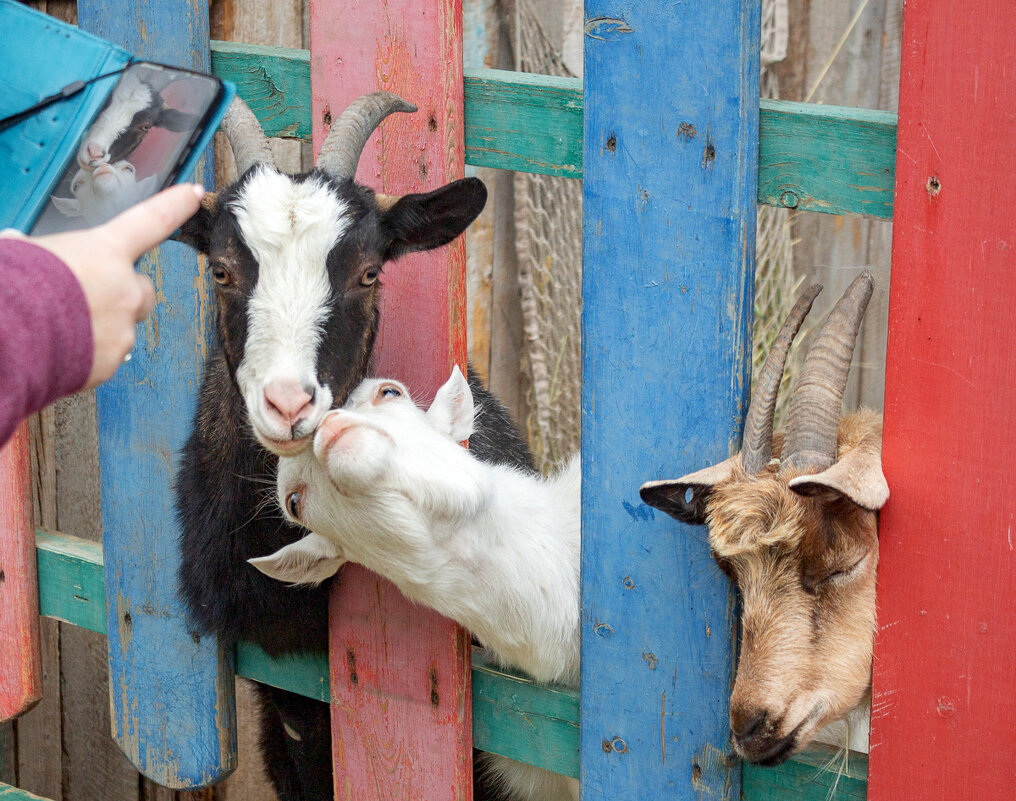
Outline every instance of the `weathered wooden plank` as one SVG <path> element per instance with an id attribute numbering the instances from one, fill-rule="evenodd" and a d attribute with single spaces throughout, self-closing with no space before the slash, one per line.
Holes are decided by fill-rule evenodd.
<path id="1" fill-rule="evenodd" d="M 900 98 L 900 116 L 886 384 L 883 465 L 892 495 L 881 515 L 878 620 L 874 663 L 869 792 L 873 801 L 896 799 L 1008 799 L 1016 769 L 1013 729 L 1016 711 L 1012 664 L 1016 663 L 1016 623 L 1009 600 L 1016 594 L 1016 449 L 1016 366 L 1016 335 L 1012 323 L 1016 286 L 1012 279 L 1012 248 L 1016 238 L 1016 187 L 1006 166 L 1016 162 L 1016 42 L 1010 34 L 1016 22 L 1016 6 L 1004 0 L 968 4 L 959 0 L 906 4 L 904 12 Z"/>
<path id="2" fill-rule="evenodd" d="M 793 759 L 775 768 L 767 768 L 747 763 L 742 765 L 742 798 L 746 801 L 852 801 L 865 801 L 866 793 L 867 756 L 851 752 L 846 759 L 842 751 L 817 749 L 799 754 Z"/>
<path id="3" fill-rule="evenodd" d="M 188 430 L 208 335 L 206 277 L 193 250 L 177 243 L 168 243 L 142 259 L 141 270 L 153 277 L 159 301 L 151 317 L 141 326 L 131 362 L 97 392 L 102 509 L 105 556 L 108 647 L 113 737 L 130 760 L 148 777 L 165 786 L 189 789 L 221 780 L 235 768 L 235 722 L 231 655 L 212 638 L 191 637 L 184 609 L 177 596 L 178 535 L 172 496 L 175 457 Z M 184 0 L 154 4 L 129 0 L 81 0 L 79 25 L 147 59 L 201 69 L 209 68 L 207 3 Z M 197 181 L 212 170 L 208 155 L 198 167 Z"/>
<path id="4" fill-rule="evenodd" d="M 4 784 L 0 784 L 0 801 L 51 801 L 49 800 L 12 786 Z"/>
<path id="5" fill-rule="evenodd" d="M 37 703 L 42 693 L 42 658 L 40 648 L 37 576 L 35 568 L 32 516 L 33 510 L 30 476 L 30 447 L 28 422 L 24 421 L 0 451 L 0 642 L 3 646 L 0 650 L 0 722 L 18 717 Z"/>
<path id="6" fill-rule="evenodd" d="M 732 586 L 713 564 L 701 530 L 681 526 L 641 504 L 637 489 L 646 480 L 681 474 L 720 461 L 736 449 L 749 388 L 757 184 L 760 3 L 726 0 L 705 4 L 586 0 L 583 285 L 582 471 L 583 475 L 581 777 L 584 801 L 619 798 L 636 788 L 643 798 L 738 798 L 740 776 L 724 759 L 729 740 L 728 705 L 733 670 L 736 603 Z"/>
<path id="7" fill-rule="evenodd" d="M 364 799 L 471 799 L 472 747 L 468 634 L 450 621 L 408 602 L 394 586 L 351 564 L 336 583 L 331 598 L 330 633 L 333 753 L 336 797 Z M 419 107 L 417 114 L 398 114 L 387 120 L 363 150 L 357 177 L 367 185 L 390 194 L 429 190 L 463 176 L 462 0 L 389 0 L 376 4 L 340 4 L 310 1 L 311 78 L 314 142 L 318 149 L 331 119 L 360 94 L 377 89 L 394 92 Z M 446 248 L 410 256 L 386 268 L 374 362 L 376 373 L 405 381 L 419 399 L 429 401 L 455 364 L 464 364 L 466 358 L 464 241 L 460 238 Z"/>
<path id="8" fill-rule="evenodd" d="M 891 217 L 895 152 L 895 114 L 834 106 L 762 100 L 759 127 L 759 203 L 832 214 L 858 214 L 887 219 Z M 464 103 L 467 164 L 580 178 L 582 174 L 582 87 L 581 80 L 489 69 L 465 70 Z M 309 52 L 213 42 L 213 69 L 218 75 L 238 83 L 240 95 L 252 106 L 270 136 L 310 137 L 310 118 L 305 100 L 309 79 Z M 680 142 L 675 131 L 671 143 L 675 148 Z"/>

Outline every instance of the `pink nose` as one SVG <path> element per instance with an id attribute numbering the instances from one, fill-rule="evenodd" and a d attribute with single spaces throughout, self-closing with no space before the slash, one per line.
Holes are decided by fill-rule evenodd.
<path id="1" fill-rule="evenodd" d="M 332 446 L 354 423 L 348 416 L 334 412 L 325 416 L 318 428 L 314 442 L 314 452 L 319 460 L 325 461 L 328 453 Z"/>
<path id="2" fill-rule="evenodd" d="M 310 416 L 313 410 L 313 395 L 307 392 L 298 381 L 289 379 L 281 379 L 267 383 L 264 388 L 264 399 L 269 416 L 289 427 Z"/>
<path id="3" fill-rule="evenodd" d="M 103 147 L 96 143 L 88 143 L 86 150 L 90 160 L 95 160 L 100 159 L 105 155 L 105 151 Z"/>

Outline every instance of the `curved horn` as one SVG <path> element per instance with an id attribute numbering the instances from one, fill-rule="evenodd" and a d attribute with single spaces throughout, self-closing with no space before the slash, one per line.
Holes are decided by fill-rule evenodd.
<path id="1" fill-rule="evenodd" d="M 228 140 L 235 159 L 238 176 L 242 176 L 248 169 L 257 164 L 264 163 L 275 166 L 274 159 L 268 141 L 257 119 L 243 100 L 236 95 L 222 120 L 221 128 Z"/>
<path id="2" fill-rule="evenodd" d="M 751 476 L 762 471 L 770 461 L 772 453 L 773 420 L 779 388 L 781 383 L 787 357 L 792 344 L 815 299 L 822 289 L 822 284 L 811 284 L 798 298 L 783 324 L 758 376 L 746 419 L 742 442 L 741 458 L 744 469 Z"/>
<path id="3" fill-rule="evenodd" d="M 873 290 L 873 277 L 866 269 L 851 284 L 836 304 L 819 330 L 806 358 L 802 372 L 794 391 L 781 463 L 781 473 L 790 465 L 811 471 L 824 470 L 836 462 L 837 438 L 842 401 L 858 329 Z"/>
<path id="4" fill-rule="evenodd" d="M 415 112 L 417 107 L 389 92 L 379 91 L 362 96 L 350 104 L 331 128 L 322 145 L 316 163 L 317 168 L 337 178 L 353 179 L 361 153 L 372 133 L 389 114 L 396 112 Z"/>

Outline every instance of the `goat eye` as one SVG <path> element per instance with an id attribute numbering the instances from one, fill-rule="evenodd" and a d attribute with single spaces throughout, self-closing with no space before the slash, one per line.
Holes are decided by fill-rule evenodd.
<path id="1" fill-rule="evenodd" d="M 291 492 L 286 499 L 286 508 L 292 518 L 299 521 L 302 497 L 300 492 Z"/>
<path id="2" fill-rule="evenodd" d="M 375 283 L 381 271 L 379 265 L 365 270 L 361 277 L 360 282 L 361 286 L 369 286 Z"/>
<path id="3" fill-rule="evenodd" d="M 379 400 L 392 399 L 402 397 L 402 392 L 396 387 L 392 385 L 384 385 L 379 388 L 377 396 Z"/>
<path id="4" fill-rule="evenodd" d="M 231 283 L 231 276 L 227 269 L 221 265 L 217 264 L 212 266 L 212 275 L 214 280 L 219 284 L 224 286 Z"/>

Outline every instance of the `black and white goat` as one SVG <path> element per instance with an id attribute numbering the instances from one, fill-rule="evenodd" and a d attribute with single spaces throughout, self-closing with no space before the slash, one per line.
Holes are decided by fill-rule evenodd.
<path id="1" fill-rule="evenodd" d="M 182 227 L 181 237 L 207 255 L 214 284 L 217 344 L 205 365 L 195 420 L 178 470 L 177 507 L 182 529 L 180 587 L 198 630 L 218 634 L 225 642 L 254 641 L 271 655 L 327 650 L 327 587 L 289 589 L 252 568 L 246 560 L 272 553 L 307 533 L 283 517 L 271 499 L 278 454 L 294 454 L 309 446 L 316 427 L 330 408 L 341 404 L 366 375 L 378 320 L 382 265 L 405 253 L 439 247 L 456 238 L 481 211 L 487 194 L 479 179 L 459 180 L 429 193 L 383 198 L 353 180 L 360 152 L 377 125 L 391 112 L 416 110 L 392 94 L 376 93 L 355 101 L 333 125 L 312 172 L 290 176 L 275 169 L 266 137 L 243 102 L 235 101 L 223 122 L 241 176 L 235 184 L 206 198 L 200 212 Z M 333 798 L 328 705 L 261 685 L 263 749 L 267 770 L 281 801 L 316 801 Z M 479 457 L 532 469 L 531 457 L 504 410 L 490 394 L 475 384 L 480 403 L 477 434 L 470 445 Z"/>
<path id="2" fill-rule="evenodd" d="M 317 431 L 312 451 L 279 461 L 278 500 L 292 522 L 314 531 L 271 555 L 250 561 L 269 576 L 299 585 L 315 584 L 334 574 L 344 561 L 354 561 L 393 581 L 409 599 L 432 608 L 466 626 L 502 666 L 523 669 L 538 681 L 578 687 L 580 658 L 579 593 L 580 527 L 580 471 L 577 457 L 549 480 L 507 466 L 482 463 L 458 444 L 473 433 L 474 402 L 466 380 L 456 367 L 426 413 L 416 406 L 401 383 L 380 379 L 367 380 L 352 392 L 343 409 L 326 414 Z M 493 755 L 486 762 L 496 781 L 517 801 L 564 801 L 578 798 L 577 781 Z"/>
<path id="3" fill-rule="evenodd" d="M 170 108 L 160 94 L 173 80 L 173 73 L 166 70 L 150 70 L 135 67 L 124 74 L 80 144 L 77 154 L 78 165 L 84 169 L 93 169 L 103 164 L 122 161 L 139 146 L 151 128 L 159 128 L 176 132 L 190 130 L 200 121 L 198 116 Z"/>

